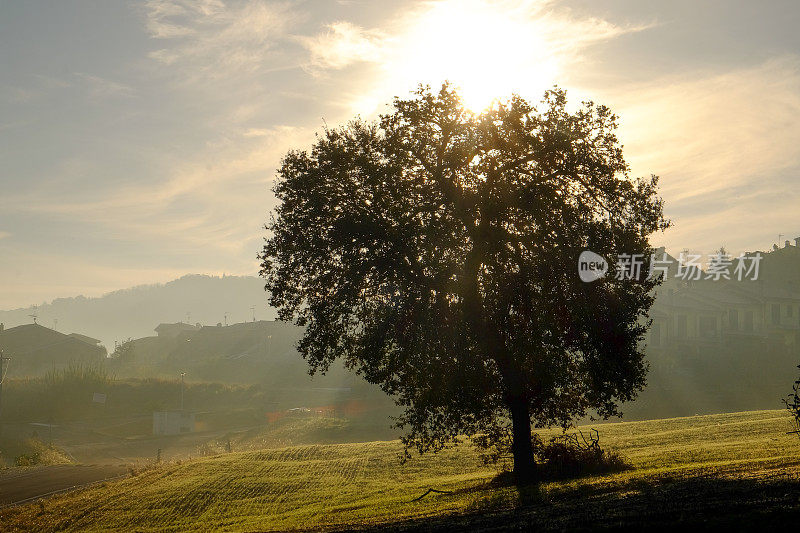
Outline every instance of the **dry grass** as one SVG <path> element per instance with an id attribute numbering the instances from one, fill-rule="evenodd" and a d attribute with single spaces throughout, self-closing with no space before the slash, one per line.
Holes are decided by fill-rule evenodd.
<path id="1" fill-rule="evenodd" d="M 502 512 L 515 509 L 514 520 L 552 520 L 543 524 L 555 528 L 565 527 L 563 520 L 583 516 L 568 510 L 575 503 L 616 520 L 621 516 L 639 516 L 648 509 L 658 512 L 686 491 L 669 495 L 673 488 L 712 480 L 716 489 L 702 485 L 711 497 L 716 492 L 752 495 L 751 486 L 783 480 L 794 483 L 800 470 L 800 441 L 785 433 L 791 426 L 790 417 L 778 410 L 599 425 L 603 446 L 622 455 L 635 469 L 615 474 L 547 483 L 534 492 L 521 494 L 514 488 L 489 483 L 498 471 L 483 466 L 475 450 L 465 447 L 415 459 L 402 466 L 397 460 L 400 445 L 397 441 L 306 446 L 224 454 L 147 470 L 127 479 L 49 499 L 43 502 L 0 511 L 0 523 L 5 531 L 40 530 L 95 531 L 181 531 L 198 530 L 243 531 L 355 528 L 376 526 L 415 527 L 420 521 L 446 529 L 462 520 L 481 523 L 469 513 Z M 433 494 L 420 501 L 410 502 L 431 487 L 450 491 L 454 494 Z M 520 508 L 537 510 L 533 515 L 520 514 Z"/>

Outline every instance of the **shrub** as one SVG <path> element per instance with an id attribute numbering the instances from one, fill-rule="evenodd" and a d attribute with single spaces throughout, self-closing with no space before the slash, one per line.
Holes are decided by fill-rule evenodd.
<path id="1" fill-rule="evenodd" d="M 573 433 L 567 433 L 554 437 L 546 444 L 534 442 L 534 452 L 540 467 L 542 477 L 546 479 L 556 479 L 573 478 L 622 471 L 631 468 L 619 454 L 604 449 L 600 446 L 599 433 L 595 430 L 590 430 L 588 437 L 580 431 Z"/>
<path id="2" fill-rule="evenodd" d="M 546 443 L 537 433 L 532 436 L 532 445 L 540 479 L 547 480 L 574 478 L 623 471 L 632 468 L 619 454 L 602 448 L 600 444 L 599 431 L 592 429 L 586 434 L 579 430 L 571 433 L 566 432 L 550 438 Z M 489 447 L 485 445 L 487 441 L 475 439 L 476 444 L 482 449 L 482 458 L 486 464 L 502 463 L 504 470 L 508 467 L 510 456 L 510 439 L 494 440 L 500 444 Z M 496 480 L 502 483 L 506 478 L 511 479 L 510 473 L 504 472 Z"/>
<path id="3" fill-rule="evenodd" d="M 796 379 L 793 385 L 793 392 L 788 395 L 788 397 L 782 400 L 786 408 L 793 417 L 793 421 L 794 431 L 789 432 L 789 434 L 796 434 L 800 437 L 800 379 Z M 800 365 L 798 365 L 798 369 L 800 369 Z"/>
<path id="4" fill-rule="evenodd" d="M 24 467 L 33 466 L 39 464 L 40 460 L 40 453 L 36 452 L 29 454 L 21 454 L 15 458 L 15 465 L 19 467 Z"/>

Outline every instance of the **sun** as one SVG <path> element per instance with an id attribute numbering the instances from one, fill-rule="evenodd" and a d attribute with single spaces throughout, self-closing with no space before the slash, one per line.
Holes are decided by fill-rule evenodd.
<path id="1" fill-rule="evenodd" d="M 504 8 L 504 4 L 465 0 L 451 0 L 426 5 L 405 33 L 399 37 L 396 58 L 387 68 L 392 70 L 407 83 L 428 83 L 435 87 L 446 79 L 459 87 L 465 104 L 471 110 L 479 112 L 487 107 L 497 98 L 507 97 L 514 93 L 537 96 L 554 83 L 558 70 L 556 55 L 543 37 L 546 31 L 521 9 Z"/>

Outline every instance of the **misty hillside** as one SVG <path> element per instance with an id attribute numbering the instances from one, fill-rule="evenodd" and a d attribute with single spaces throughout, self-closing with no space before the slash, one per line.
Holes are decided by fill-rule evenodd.
<path id="1" fill-rule="evenodd" d="M 160 323 L 179 321 L 212 325 L 225 322 L 227 312 L 227 324 L 252 321 L 254 305 L 256 320 L 274 319 L 275 313 L 267 304 L 262 280 L 256 277 L 244 276 L 227 276 L 187 275 L 165 284 L 145 285 L 112 292 L 96 298 L 77 297 L 56 299 L 48 304 L 12 310 L 0 311 L 0 320 L 7 328 L 32 322 L 31 314 L 38 314 L 38 323 L 65 333 L 76 332 L 100 339 L 110 352 L 114 346 L 114 341 L 155 335 L 153 329 Z"/>

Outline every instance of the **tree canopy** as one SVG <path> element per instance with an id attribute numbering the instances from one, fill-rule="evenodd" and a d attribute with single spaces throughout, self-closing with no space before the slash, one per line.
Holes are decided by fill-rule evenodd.
<path id="1" fill-rule="evenodd" d="M 393 110 L 376 121 L 357 120 L 319 134 L 310 150 L 289 151 L 280 165 L 274 191 L 279 201 L 259 257 L 271 303 L 282 318 L 306 327 L 298 348 L 314 371 L 324 371 L 337 358 L 394 397 L 404 410 L 397 423 L 406 430 L 405 444 L 422 452 L 438 450 L 467 434 L 491 443 L 506 435 L 513 437 L 514 471 L 520 481 L 535 479 L 530 426 L 566 425 L 591 411 L 605 417 L 618 414 L 618 403 L 632 399 L 645 384 L 646 366 L 641 349 L 655 280 L 646 279 L 646 271 L 630 279 L 608 276 L 592 283 L 581 282 L 577 270 L 578 255 L 588 248 L 614 264 L 621 254 L 651 254 L 649 235 L 668 226 L 657 191 L 657 178 L 632 179 L 616 134 L 616 118 L 608 108 L 588 102 L 569 112 L 564 90 L 549 90 L 538 108 L 516 95 L 477 115 L 465 109 L 455 89 L 446 84 L 437 92 L 423 86 L 409 99 L 394 99 Z"/>

